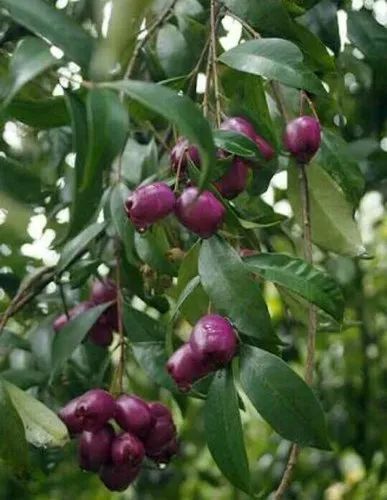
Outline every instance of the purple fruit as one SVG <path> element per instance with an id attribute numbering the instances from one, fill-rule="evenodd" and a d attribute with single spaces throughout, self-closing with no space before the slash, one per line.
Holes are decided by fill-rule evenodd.
<path id="1" fill-rule="evenodd" d="M 113 331 L 109 324 L 107 325 L 98 321 L 91 329 L 88 334 L 88 337 L 91 342 L 102 347 L 106 347 L 110 345 L 113 339 Z"/>
<path id="2" fill-rule="evenodd" d="M 175 437 L 164 446 L 156 451 L 152 452 L 153 451 L 148 451 L 148 457 L 152 459 L 155 462 L 159 464 L 168 464 L 172 457 L 178 453 L 178 443 L 176 437 Z"/>
<path id="3" fill-rule="evenodd" d="M 200 158 L 198 150 L 195 145 L 190 145 L 188 140 L 184 137 L 180 137 L 177 141 L 171 152 L 170 157 L 170 162 L 173 172 L 177 173 L 179 169 L 182 174 L 187 168 L 189 159 L 191 161 L 198 167 L 200 166 Z"/>
<path id="4" fill-rule="evenodd" d="M 125 209 L 128 216 L 139 231 L 144 231 L 154 223 L 159 220 L 165 217 L 173 211 L 175 204 L 175 196 L 173 192 L 166 183 L 159 182 L 137 188 L 128 198 L 125 204 Z"/>
<path id="5" fill-rule="evenodd" d="M 100 429 L 111 419 L 115 416 L 115 402 L 112 396 L 107 391 L 100 389 L 93 389 L 88 391 L 82 396 L 78 400 L 75 411 L 76 416 L 82 420 L 82 426 L 83 430 L 94 432 Z"/>
<path id="6" fill-rule="evenodd" d="M 246 119 L 242 117 L 231 117 L 223 122 L 220 128 L 223 130 L 227 130 L 237 132 L 246 136 L 256 143 L 258 148 L 266 160 L 270 160 L 274 154 L 274 150 L 270 144 L 267 141 L 257 134 L 253 125 L 253 124 Z"/>
<path id="7" fill-rule="evenodd" d="M 189 343 L 186 343 L 177 350 L 169 359 L 167 363 L 167 370 L 176 383 L 180 390 L 184 392 L 189 391 L 192 385 L 192 383 L 209 373 L 210 369 L 198 360 L 193 354 Z"/>
<path id="8" fill-rule="evenodd" d="M 131 467 L 135 467 L 140 465 L 143 460 L 145 455 L 145 451 L 143 443 L 134 435 L 126 432 L 121 434 L 115 438 L 112 444 L 111 451 L 111 459 L 114 464 L 126 464 Z"/>
<path id="9" fill-rule="evenodd" d="M 155 420 L 155 421 L 160 418 L 164 418 L 170 420 L 168 421 L 173 422 L 173 418 L 170 409 L 161 403 L 159 402 L 151 402 L 147 404 L 152 416 Z"/>
<path id="10" fill-rule="evenodd" d="M 237 336 L 232 326 L 226 318 L 216 314 L 211 314 L 203 317 L 197 322 L 193 330 L 189 341 L 194 355 L 213 368 L 217 368 L 226 364 L 232 359 L 236 352 L 237 344 Z"/>
<path id="11" fill-rule="evenodd" d="M 242 192 L 243 192 L 247 184 L 248 172 L 247 162 L 241 158 L 236 157 L 227 173 L 214 183 L 218 190 L 225 198 L 229 199 L 233 199 Z"/>
<path id="12" fill-rule="evenodd" d="M 65 405 L 58 413 L 59 418 L 61 419 L 66 426 L 70 434 L 73 435 L 80 433 L 83 429 L 83 419 L 76 414 L 76 410 L 78 402 L 80 398 L 79 397 L 72 400 Z"/>
<path id="13" fill-rule="evenodd" d="M 113 281 L 109 279 L 102 280 L 104 281 L 96 280 L 93 282 L 91 291 L 90 300 L 96 304 L 102 304 L 108 302 L 115 301 L 117 297 L 117 290 L 116 285 Z"/>
<path id="14" fill-rule="evenodd" d="M 150 430 L 155 420 L 147 404 L 142 400 L 136 396 L 122 395 L 116 401 L 116 414 L 115 418 L 117 422 L 124 430 L 134 434 L 140 438 L 144 438 Z"/>
<path id="15" fill-rule="evenodd" d="M 170 410 L 162 404 L 157 402 L 153 402 L 148 405 L 155 422 L 144 443 L 146 454 L 149 458 L 152 458 L 159 455 L 172 440 L 176 438 L 176 430 Z"/>
<path id="16" fill-rule="evenodd" d="M 319 148 L 321 143 L 321 130 L 319 121 L 315 118 L 310 116 L 300 116 L 287 124 L 284 136 L 284 144 L 286 149 L 301 163 L 307 163 L 315 154 Z"/>
<path id="17" fill-rule="evenodd" d="M 194 187 L 186 188 L 176 202 L 175 213 L 180 222 L 188 229 L 203 238 L 208 238 L 214 234 L 223 222 L 225 211 L 224 207 L 212 193 L 208 191 L 203 191 L 199 196 L 199 190 Z"/>
<path id="18" fill-rule="evenodd" d="M 79 442 L 79 464 L 82 469 L 90 471 L 98 471 L 102 465 L 110 462 L 113 441 L 115 434 L 111 425 L 106 425 L 95 432 L 84 431 L 81 435 Z"/>
<path id="19" fill-rule="evenodd" d="M 113 491 L 122 491 L 126 490 L 139 474 L 140 468 L 138 467 L 130 467 L 126 464 L 120 465 L 110 464 L 103 465 L 99 473 L 100 478 L 108 490 Z"/>

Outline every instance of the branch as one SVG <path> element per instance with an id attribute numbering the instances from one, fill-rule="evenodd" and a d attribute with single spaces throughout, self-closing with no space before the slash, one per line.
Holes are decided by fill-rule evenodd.
<path id="1" fill-rule="evenodd" d="M 219 10 L 216 11 L 215 6 L 215 0 L 211 0 L 210 16 L 211 36 L 211 49 L 212 69 L 214 90 L 215 102 L 215 106 L 216 114 L 215 112 L 217 126 L 220 127 L 221 123 L 221 108 L 218 77 L 217 71 L 216 52 L 216 36 L 217 22 L 217 18 L 219 14 Z"/>

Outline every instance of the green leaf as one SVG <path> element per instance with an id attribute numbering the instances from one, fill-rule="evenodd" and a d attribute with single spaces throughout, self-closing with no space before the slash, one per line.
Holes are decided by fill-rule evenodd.
<path id="1" fill-rule="evenodd" d="M 239 331 L 275 346 L 277 339 L 272 329 L 269 314 L 259 284 L 255 281 L 237 253 L 227 242 L 219 237 L 215 236 L 207 240 L 203 241 L 199 258 L 199 273 L 202 285 L 209 297 L 216 311 L 227 316 Z"/>
<path id="2" fill-rule="evenodd" d="M 65 97 L 51 97 L 39 100 L 31 100 L 14 98 L 5 111 L 6 117 L 13 118 L 33 128 L 44 129 L 64 126 L 69 124 L 70 120 L 64 98 Z"/>
<path id="3" fill-rule="evenodd" d="M 266 253 L 246 258 L 244 263 L 254 272 L 258 272 L 263 278 L 282 286 L 298 294 L 308 301 L 314 304 L 329 314 L 338 321 L 342 320 L 344 308 L 344 299 L 341 291 L 337 284 L 329 275 L 304 261 L 284 254 Z"/>
<path id="4" fill-rule="evenodd" d="M 84 30 L 62 11 L 42 0 L 0 0 L 0 6 L 5 8 L 15 21 L 41 37 L 48 40 L 54 45 L 63 50 L 68 59 L 70 59 L 83 67 L 87 67 L 89 63 L 95 42 Z"/>
<path id="5" fill-rule="evenodd" d="M 284 361 L 272 354 L 255 347 L 243 345 L 240 351 L 240 378 L 243 389 L 256 409 L 261 415 L 273 428 L 279 434 L 284 438 L 304 446 L 313 446 L 323 449 L 329 449 L 325 419 L 323 411 L 320 404 L 314 395 L 311 389 Z"/>
<path id="6" fill-rule="evenodd" d="M 196 287 L 180 306 L 180 312 L 187 321 L 192 325 L 193 325 L 207 312 L 209 303 L 208 297 L 204 291 L 200 282 Z M 198 274 L 198 261 L 200 249 L 200 244 L 198 241 L 187 253 L 180 266 L 178 276 L 176 288 L 176 297 L 181 296 L 188 285 Z"/>
<path id="7" fill-rule="evenodd" d="M 110 302 L 92 308 L 80 314 L 72 319 L 58 332 L 55 335 L 52 346 L 52 358 L 53 374 L 57 373 L 62 367 L 65 362 L 69 359 L 74 351 L 84 339 L 89 331 L 101 315 L 111 304 Z"/>
<path id="8" fill-rule="evenodd" d="M 171 317 L 170 321 L 173 321 L 181 308 L 187 299 L 196 291 L 200 284 L 200 277 L 198 276 L 194 276 L 188 283 L 179 296 L 176 302 L 175 307 L 172 313 L 171 312 Z"/>
<path id="9" fill-rule="evenodd" d="M 4 330 L 0 337 L 0 350 L 5 349 L 10 349 L 15 348 L 30 351 L 31 347 L 28 341 L 19 335 L 16 334 L 9 330 Z"/>
<path id="10" fill-rule="evenodd" d="M 94 223 L 86 228 L 79 234 L 65 245 L 62 251 L 61 256 L 57 265 L 57 274 L 61 273 L 68 268 L 79 255 L 88 248 L 89 245 L 105 230 L 106 224 L 102 223 Z"/>
<path id="11" fill-rule="evenodd" d="M 1 420 L 0 431 L 0 457 L 18 474 L 24 474 L 28 467 L 28 450 L 23 423 L 13 404 L 11 399 L 5 387 L 5 382 L 0 378 L 0 416 Z"/>
<path id="12" fill-rule="evenodd" d="M 63 422 L 47 407 L 42 403 L 30 395 L 9 382 L 4 382 L 4 385 L 24 425 L 25 433 L 27 441 L 37 447 L 62 447 L 69 441 L 69 437 L 67 429 Z"/>
<path id="13" fill-rule="evenodd" d="M 188 73 L 192 65 L 192 53 L 184 37 L 177 27 L 167 22 L 158 32 L 156 46 L 157 55 L 160 63 L 165 73 L 169 77 L 174 77 L 184 75 Z"/>
<path id="14" fill-rule="evenodd" d="M 124 210 L 124 204 L 130 193 L 129 189 L 121 182 L 113 187 L 110 198 L 110 212 L 115 229 L 121 240 L 124 247 L 126 259 L 130 264 L 135 264 L 136 260 L 134 254 L 134 240 L 135 230 L 133 224 L 131 224 Z"/>
<path id="15" fill-rule="evenodd" d="M 167 254 L 170 247 L 164 227 L 160 224 L 154 224 L 149 230 L 142 234 L 135 232 L 134 239 L 136 251 L 140 259 L 152 268 L 165 274 L 172 275 L 176 274 L 176 266 L 167 259 Z"/>
<path id="16" fill-rule="evenodd" d="M 314 161 L 327 172 L 341 188 L 349 202 L 354 206 L 357 206 L 364 191 L 364 178 L 359 166 L 351 154 L 347 144 L 342 138 L 330 130 L 324 129 L 321 147 Z"/>
<path id="17" fill-rule="evenodd" d="M 250 493 L 250 477 L 249 468 L 246 451 L 243 438 L 243 433 L 239 410 L 238 396 L 234 383 L 231 367 L 218 371 L 213 378 L 205 405 L 204 414 L 204 420 L 207 444 L 212 455 L 219 468 L 226 477 L 232 484 L 246 493 Z"/>
<path id="18" fill-rule="evenodd" d="M 156 383 L 172 391 L 176 391 L 176 387 L 173 381 L 167 372 L 165 367 L 167 360 L 167 356 L 165 348 L 165 341 L 166 333 L 165 329 L 161 323 L 151 318 L 147 315 L 128 306 L 124 308 L 124 312 L 123 317 L 126 335 L 128 336 L 135 357 L 140 366 L 149 376 Z"/>
<path id="19" fill-rule="evenodd" d="M 358 11 L 349 11 L 347 23 L 348 27 L 348 36 L 350 40 L 374 65 L 385 64 L 387 61 L 387 33 L 385 27 L 378 23 L 372 14 L 365 9 Z"/>
<path id="20" fill-rule="evenodd" d="M 0 192 L 9 194 L 13 199 L 22 201 L 24 203 L 39 203 L 43 197 L 40 179 L 35 175 L 26 167 L 18 163 L 3 156 L 0 156 Z"/>
<path id="21" fill-rule="evenodd" d="M 51 54 L 50 49 L 46 42 L 34 37 L 26 37 L 19 42 L 14 51 L 10 63 L 9 70 L 10 82 L 8 91 L 4 101 L 3 106 L 5 107 L 26 83 L 33 79 L 40 74 L 53 65 L 58 64 L 58 60 Z"/>
<path id="22" fill-rule="evenodd" d="M 262 76 L 269 79 L 278 81 L 289 86 L 297 88 L 304 89 L 317 94 L 324 94 L 325 91 L 321 83 L 315 75 L 303 65 L 303 57 L 301 52 L 296 45 L 286 40 L 274 38 L 268 38 L 248 41 L 231 49 L 220 56 L 219 60 L 234 69 L 244 72 Z"/>
<path id="23" fill-rule="evenodd" d="M 46 379 L 46 374 L 40 371 L 31 369 L 9 369 L 1 372 L 1 377 L 10 382 L 16 385 L 20 388 L 24 390 L 34 386 L 38 386 L 42 384 Z"/>
<path id="24" fill-rule="evenodd" d="M 209 124 L 197 107 L 189 98 L 165 87 L 157 84 L 141 81 L 119 81 L 115 82 L 103 84 L 106 87 L 125 92 L 128 96 L 154 111 L 160 114 L 166 119 L 175 124 L 181 134 L 185 136 L 194 144 L 196 144 L 199 150 L 202 162 L 201 166 L 200 187 L 204 187 L 210 176 L 212 166 L 215 162 L 215 150 L 213 142 L 211 130 Z"/>
<path id="25" fill-rule="evenodd" d="M 224 130 L 217 130 L 213 133 L 215 146 L 235 155 L 251 159 L 252 160 L 262 160 L 263 156 L 255 143 L 251 139 L 244 135 L 232 131 Z"/>
<path id="26" fill-rule="evenodd" d="M 312 239 L 314 243 L 325 249 L 341 254 L 355 256 L 362 256 L 365 251 L 358 228 L 352 216 L 352 209 L 341 190 L 330 176 L 318 164 L 310 164 L 307 169 L 310 196 L 311 212 Z M 301 226 L 302 220 L 302 214 L 297 173 L 296 168 L 291 168 L 288 172 L 288 196 L 297 221 Z"/>

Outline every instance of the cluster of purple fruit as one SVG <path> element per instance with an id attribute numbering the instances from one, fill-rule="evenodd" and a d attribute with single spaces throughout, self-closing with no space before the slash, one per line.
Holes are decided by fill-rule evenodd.
<path id="1" fill-rule="evenodd" d="M 238 341 L 235 330 L 227 319 L 217 314 L 208 314 L 200 319 L 196 324 L 193 329 L 188 342 L 182 345 L 170 358 L 167 363 L 167 370 L 181 391 L 185 392 L 189 390 L 194 382 L 214 371 L 228 364 L 236 354 Z"/>
<path id="2" fill-rule="evenodd" d="M 175 194 L 163 181 L 137 188 L 127 200 L 125 204 L 126 213 L 138 230 L 143 231 L 157 221 L 174 212 L 179 221 L 188 229 L 203 238 L 207 238 L 214 234 L 223 222 L 225 210 L 222 204 L 212 192 L 206 190 L 199 194 L 199 190 L 192 185 L 185 188 L 176 201 Z M 254 168 L 255 164 L 237 156 L 232 161 L 229 171 L 214 184 L 223 197 L 233 199 L 245 189 L 247 181 L 249 166 Z M 187 139 L 180 138 L 172 150 L 170 159 L 172 171 L 177 175 L 186 178 L 189 162 L 192 162 L 195 166 L 200 167 L 200 158 L 198 150 L 195 145 L 190 145 Z M 221 129 L 237 132 L 250 138 L 257 146 L 266 160 L 270 160 L 274 156 L 274 151 L 270 144 L 257 134 L 252 124 L 243 117 L 232 117 L 223 122 Z M 222 158 L 227 155 L 224 151 L 218 150 L 217 157 Z"/>
<path id="3" fill-rule="evenodd" d="M 80 303 L 68 311 L 68 315 L 64 314 L 60 315 L 54 322 L 53 327 L 56 332 L 60 331 L 68 322 L 89 309 L 98 305 L 109 302 L 115 302 L 104 311 L 88 333 L 88 337 L 94 344 L 105 347 L 111 344 L 113 337 L 113 332 L 118 330 L 118 315 L 116 303 L 117 291 L 115 283 L 108 279 L 101 281 L 97 280 L 93 283 L 89 300 Z"/>
<path id="4" fill-rule="evenodd" d="M 72 400 L 59 411 L 59 416 L 68 428 L 70 434 L 79 438 L 79 465 L 84 470 L 98 473 L 100 478 L 107 488 L 112 491 L 123 491 L 132 483 L 139 474 L 145 456 L 159 465 L 168 463 L 178 450 L 176 430 L 170 410 L 160 402 L 152 402 L 148 403 L 135 395 L 121 395 L 116 399 L 109 393 L 101 389 L 92 389 L 81 396 Z M 117 433 L 111 423 L 112 419 L 122 430 Z"/>

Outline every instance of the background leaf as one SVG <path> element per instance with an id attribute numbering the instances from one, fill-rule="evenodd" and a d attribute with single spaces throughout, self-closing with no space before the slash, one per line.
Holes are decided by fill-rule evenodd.
<path id="1" fill-rule="evenodd" d="M 329 448 L 325 420 L 321 406 L 312 391 L 298 375 L 290 369 L 288 365 L 279 358 L 272 354 L 255 347 L 243 345 L 240 350 L 240 376 L 243 389 L 256 409 L 267 422 L 284 438 L 304 446 L 313 446 L 325 449 Z"/>

